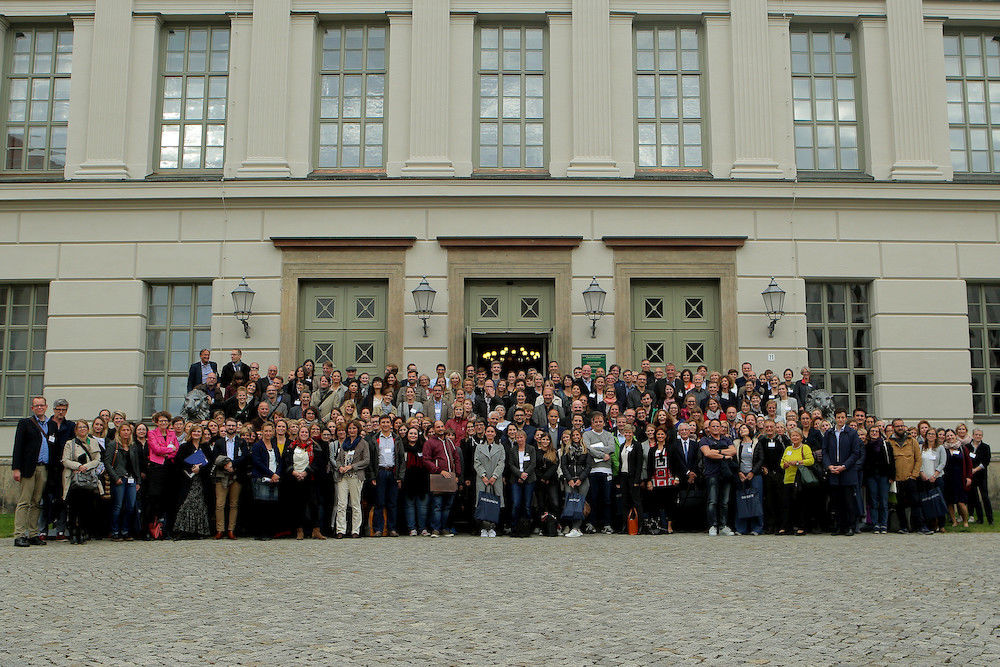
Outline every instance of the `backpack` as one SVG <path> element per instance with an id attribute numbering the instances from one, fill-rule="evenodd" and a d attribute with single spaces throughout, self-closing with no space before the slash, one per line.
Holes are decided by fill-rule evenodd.
<path id="1" fill-rule="evenodd" d="M 558 522 L 556 518 L 553 514 L 546 512 L 540 518 L 542 534 L 548 537 L 554 537 L 558 536 Z"/>
<path id="2" fill-rule="evenodd" d="M 526 518 L 520 518 L 514 526 L 513 534 L 517 537 L 530 537 L 532 534 L 532 523 L 530 519 Z"/>

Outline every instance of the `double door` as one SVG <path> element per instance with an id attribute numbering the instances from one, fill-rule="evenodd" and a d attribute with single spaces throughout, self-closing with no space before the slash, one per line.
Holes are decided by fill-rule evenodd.
<path id="1" fill-rule="evenodd" d="M 382 374 L 385 368 L 387 293 L 387 285 L 383 282 L 359 282 L 318 281 L 301 283 L 299 308 L 300 340 L 300 360 L 312 358 L 317 367 L 328 360 L 340 371 L 352 366 L 363 372 Z"/>
<path id="2" fill-rule="evenodd" d="M 674 280 L 652 281 L 633 281 L 632 286 L 632 314 L 633 368 L 638 368 L 641 361 L 647 358 L 654 367 L 674 362 L 678 369 L 689 368 L 693 369 L 702 364 L 717 370 L 720 362 L 719 343 L 719 290 L 717 282 Z"/>

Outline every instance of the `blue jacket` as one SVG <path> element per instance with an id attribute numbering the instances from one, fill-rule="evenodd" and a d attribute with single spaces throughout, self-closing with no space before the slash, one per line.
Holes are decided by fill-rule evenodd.
<path id="1" fill-rule="evenodd" d="M 822 448 L 823 456 L 822 465 L 825 470 L 832 465 L 845 465 L 845 470 L 838 474 L 827 474 L 827 481 L 830 486 L 853 486 L 858 484 L 859 474 L 863 460 L 863 451 L 860 439 L 856 431 L 852 428 L 845 426 L 838 445 L 835 427 L 830 429 L 824 435 Z"/>
<path id="2" fill-rule="evenodd" d="M 283 470 L 282 455 L 273 444 L 276 461 L 276 467 L 274 470 L 270 469 L 267 452 L 266 448 L 262 440 L 258 440 L 251 448 L 252 478 L 258 479 L 263 478 L 269 478 L 274 474 L 281 475 Z"/>

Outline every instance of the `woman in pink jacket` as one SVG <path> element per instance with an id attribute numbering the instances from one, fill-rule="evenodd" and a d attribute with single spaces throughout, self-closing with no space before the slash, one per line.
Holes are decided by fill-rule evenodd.
<path id="1" fill-rule="evenodd" d="M 179 445 L 175 432 L 169 428 L 172 416 L 164 410 L 153 415 L 153 422 L 156 427 L 148 432 L 149 463 L 145 488 L 147 494 L 150 513 L 149 534 L 154 539 L 162 539 L 166 530 L 167 516 L 171 508 L 173 481 L 174 460 L 179 449 Z"/>

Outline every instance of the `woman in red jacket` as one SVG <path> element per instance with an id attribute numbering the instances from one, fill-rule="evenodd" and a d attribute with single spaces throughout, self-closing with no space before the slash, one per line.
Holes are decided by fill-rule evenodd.
<path id="1" fill-rule="evenodd" d="M 154 539 L 159 539 L 165 536 L 168 525 L 168 513 L 173 504 L 175 461 L 179 446 L 175 432 L 170 429 L 171 415 L 164 410 L 153 415 L 154 428 L 148 432 L 149 465 L 147 469 L 146 486 L 150 511 L 149 535 Z"/>

